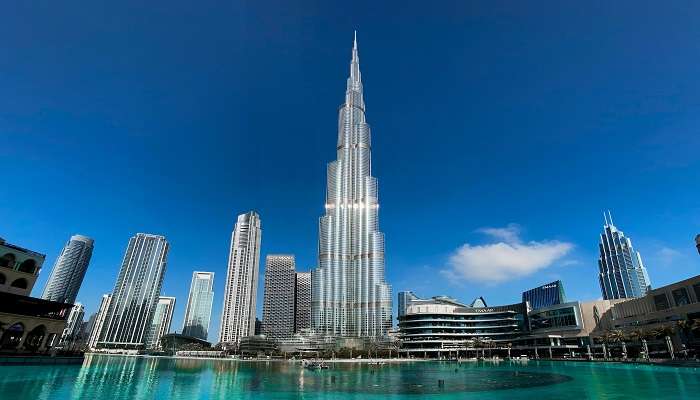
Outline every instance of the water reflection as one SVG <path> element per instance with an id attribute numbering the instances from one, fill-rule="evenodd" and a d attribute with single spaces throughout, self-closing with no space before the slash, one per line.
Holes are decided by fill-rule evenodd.
<path id="1" fill-rule="evenodd" d="M 523 399 L 549 399 L 565 393 L 577 393 L 582 398 L 670 398 L 689 398 L 700 392 L 700 373 L 687 369 L 615 364 L 544 362 L 490 364 L 486 363 L 415 363 L 377 367 L 355 364 L 339 364 L 326 371 L 307 371 L 298 364 L 282 362 L 255 363 L 249 362 L 107 356 L 87 356 L 83 366 L 0 367 L 0 398 L 13 400 L 90 399 L 102 400 L 139 399 L 261 399 L 358 399 L 367 400 L 382 399 L 388 395 L 400 400 L 405 394 L 414 399 L 430 394 L 434 399 L 455 398 L 455 393 L 462 393 L 458 398 Z"/>

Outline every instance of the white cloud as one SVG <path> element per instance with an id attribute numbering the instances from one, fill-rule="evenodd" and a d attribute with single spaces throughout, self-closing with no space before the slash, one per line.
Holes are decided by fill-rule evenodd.
<path id="1" fill-rule="evenodd" d="M 493 237 L 504 241 L 507 243 L 519 243 L 520 241 L 519 236 L 521 231 L 521 227 L 517 224 L 511 223 L 507 227 L 503 228 L 497 228 L 487 227 L 478 229 L 477 232 L 483 233 Z"/>
<path id="2" fill-rule="evenodd" d="M 449 269 L 440 271 L 451 279 L 465 280 L 489 283 L 497 283 L 524 277 L 546 268 L 569 253 L 574 247 L 572 243 L 556 241 L 547 241 L 522 243 L 519 236 L 520 228 L 514 223 L 505 228 L 483 228 L 478 231 L 503 241 L 490 244 L 473 246 L 467 243 L 458 248 L 449 258 L 448 263 Z"/>

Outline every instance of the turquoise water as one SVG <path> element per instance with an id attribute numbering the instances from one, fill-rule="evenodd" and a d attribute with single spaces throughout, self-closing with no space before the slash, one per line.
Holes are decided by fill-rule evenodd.
<path id="1" fill-rule="evenodd" d="M 360 364 L 337 364 L 328 370 L 316 371 L 305 370 L 298 365 L 285 362 L 249 362 L 107 356 L 87 356 L 83 366 L 0 366 L 0 399 L 111 399 L 309 399 L 521 399 L 536 400 L 569 398 L 574 399 L 700 399 L 700 369 L 580 362 L 466 362 L 462 363 L 418 362 L 388 365 L 379 368 Z"/>

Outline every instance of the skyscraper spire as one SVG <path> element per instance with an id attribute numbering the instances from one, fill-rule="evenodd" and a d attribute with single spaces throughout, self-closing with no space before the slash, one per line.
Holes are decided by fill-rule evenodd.
<path id="1" fill-rule="evenodd" d="M 359 92 L 361 98 L 362 94 L 362 90 L 361 77 L 359 66 L 359 58 L 357 40 L 355 31 L 353 43 L 352 55 L 350 69 L 350 75 L 348 79 L 347 91 L 350 92 L 352 91 Z M 359 106 L 361 104 L 357 103 L 355 104 Z"/>

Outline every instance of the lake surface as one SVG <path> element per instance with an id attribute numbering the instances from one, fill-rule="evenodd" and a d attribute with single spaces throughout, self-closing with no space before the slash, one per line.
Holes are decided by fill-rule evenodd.
<path id="1" fill-rule="evenodd" d="M 69 399 L 302 399 L 363 399 L 524 399 L 533 400 L 556 399 L 700 399 L 700 369 L 617 364 L 607 363 L 530 361 L 526 363 L 503 361 L 499 363 L 483 362 L 464 362 L 460 364 L 444 362 L 420 362 L 393 364 L 377 367 L 359 364 L 335 364 L 329 370 L 315 371 L 304 370 L 299 364 L 283 362 L 242 362 L 226 360 L 204 360 L 88 355 L 82 366 L 0 366 L 0 398 L 18 400 Z"/>

